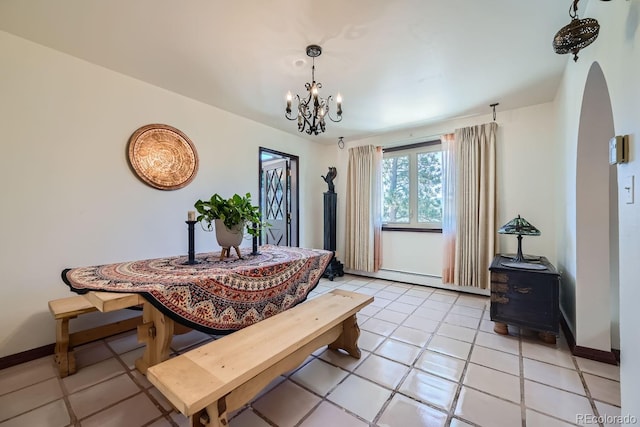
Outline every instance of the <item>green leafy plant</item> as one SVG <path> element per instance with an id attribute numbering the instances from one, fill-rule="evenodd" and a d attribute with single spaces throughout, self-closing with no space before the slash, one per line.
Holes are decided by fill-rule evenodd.
<path id="1" fill-rule="evenodd" d="M 262 228 L 270 226 L 269 224 L 262 222 L 259 207 L 252 205 L 250 192 L 243 197 L 235 193 L 230 199 L 225 199 L 216 193 L 207 201 L 199 200 L 194 205 L 199 214 L 196 220 L 201 222 L 205 230 L 209 231 L 213 231 L 213 223 L 216 218 L 222 220 L 226 227 L 231 229 L 240 224 L 247 226 L 247 232 L 254 237 L 258 237 Z M 256 227 L 252 227 L 255 223 Z"/>

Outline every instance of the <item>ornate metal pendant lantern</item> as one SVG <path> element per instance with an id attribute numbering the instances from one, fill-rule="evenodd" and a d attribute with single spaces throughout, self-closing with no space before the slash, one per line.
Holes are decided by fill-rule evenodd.
<path id="1" fill-rule="evenodd" d="M 589 45 L 597 38 L 600 27 L 597 20 L 590 18 L 578 19 L 577 13 L 579 0 L 574 0 L 572 5 L 569 10 L 569 15 L 572 19 L 570 23 L 559 30 L 554 37 L 553 42 L 554 51 L 559 54 L 565 54 L 571 52 L 574 56 L 574 61 L 578 60 L 578 52 L 585 47 Z"/>
<path id="2" fill-rule="evenodd" d="M 315 81 L 315 58 L 321 55 L 322 51 L 321 47 L 317 45 L 309 45 L 306 49 L 306 54 L 313 59 L 312 72 L 312 83 L 306 83 L 305 87 L 308 93 L 306 99 L 301 99 L 300 95 L 296 95 L 298 105 L 296 116 L 291 116 L 292 96 L 290 92 L 287 93 L 287 100 L 285 113 L 285 117 L 290 120 L 297 120 L 298 124 L 298 131 L 316 135 L 325 131 L 325 118 L 327 117 L 334 122 L 338 122 L 342 120 L 342 99 L 339 93 L 336 98 L 336 110 L 337 118 L 335 119 L 330 116 L 330 107 L 331 95 L 325 99 L 319 96 L 319 91 L 322 87 L 321 83 Z"/>

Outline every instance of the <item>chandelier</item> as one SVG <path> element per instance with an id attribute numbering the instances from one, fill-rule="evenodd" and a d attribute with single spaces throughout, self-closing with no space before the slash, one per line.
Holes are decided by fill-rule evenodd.
<path id="1" fill-rule="evenodd" d="M 573 0 L 573 3 L 569 10 L 569 15 L 572 19 L 570 23 L 559 30 L 554 37 L 553 42 L 554 51 L 559 54 L 565 54 L 570 52 L 574 55 L 573 60 L 577 61 L 579 51 L 593 42 L 597 38 L 600 27 L 597 20 L 590 18 L 578 19 L 578 0 Z"/>
<path id="2" fill-rule="evenodd" d="M 307 98 L 301 98 L 300 95 L 296 95 L 297 101 L 297 115 L 292 116 L 292 97 L 291 92 L 287 92 L 285 116 L 289 121 L 297 120 L 299 132 L 305 132 L 310 135 L 317 135 L 325 131 L 325 118 L 327 117 L 334 122 L 340 122 L 342 119 L 342 99 L 339 93 L 336 98 L 336 113 L 337 117 L 335 120 L 330 114 L 330 102 L 333 96 L 329 96 L 325 99 L 319 96 L 319 91 L 322 87 L 321 83 L 315 81 L 315 58 L 321 55 L 322 51 L 321 47 L 317 45 L 309 45 L 306 49 L 307 56 L 311 57 L 313 61 L 312 70 L 312 83 L 305 83 L 305 87 L 308 93 Z"/>

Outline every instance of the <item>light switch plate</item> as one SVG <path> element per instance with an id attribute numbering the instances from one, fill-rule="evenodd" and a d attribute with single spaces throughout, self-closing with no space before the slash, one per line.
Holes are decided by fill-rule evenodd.
<path id="1" fill-rule="evenodd" d="M 634 175 L 630 175 L 623 178 L 622 183 L 622 191 L 623 201 L 627 204 L 634 204 Z"/>

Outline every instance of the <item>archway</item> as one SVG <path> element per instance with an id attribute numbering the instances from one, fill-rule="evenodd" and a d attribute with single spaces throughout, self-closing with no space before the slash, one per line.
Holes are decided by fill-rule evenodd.
<path id="1" fill-rule="evenodd" d="M 619 348 L 618 308 L 619 304 L 618 289 L 618 218 L 617 195 L 617 170 L 608 164 L 608 140 L 615 135 L 612 109 L 606 81 L 600 65 L 596 62 L 591 65 L 586 81 L 581 109 L 577 149 L 576 208 L 576 280 L 575 297 L 576 319 L 575 332 L 576 346 L 610 352 L 613 344 L 617 343 Z"/>

